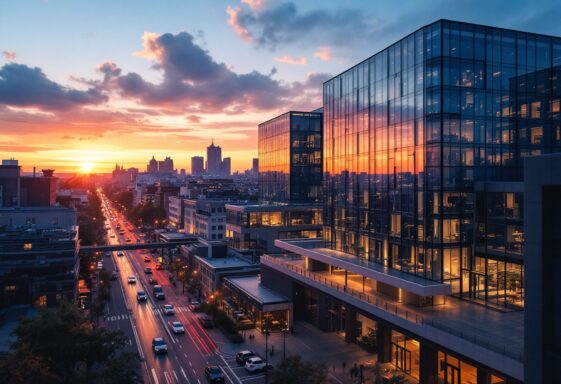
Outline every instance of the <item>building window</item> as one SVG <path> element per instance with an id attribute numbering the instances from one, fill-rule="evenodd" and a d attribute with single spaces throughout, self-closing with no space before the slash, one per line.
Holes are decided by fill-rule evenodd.
<path id="1" fill-rule="evenodd" d="M 33 248 L 33 244 L 31 243 L 25 243 L 23 246 L 24 250 L 31 250 Z"/>
<path id="2" fill-rule="evenodd" d="M 47 296 L 43 295 L 44 296 L 39 296 L 36 302 L 37 306 L 41 307 L 45 307 L 47 304 Z"/>

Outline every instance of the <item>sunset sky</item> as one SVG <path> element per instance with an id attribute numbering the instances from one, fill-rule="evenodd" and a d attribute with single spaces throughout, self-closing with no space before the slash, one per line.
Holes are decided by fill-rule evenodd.
<path id="1" fill-rule="evenodd" d="M 288 110 L 310 110 L 321 106 L 322 82 L 373 54 L 403 36 L 436 19 L 445 18 L 550 34 L 561 34 L 561 8 L 558 0 L 533 1 L 513 8 L 513 0 L 484 1 L 476 0 L 454 1 L 328 1 L 219 0 L 113 1 L 0 0 L 0 157 L 18 159 L 26 171 L 34 166 L 55 168 L 58 172 L 76 172 L 85 164 L 93 164 L 92 171 L 109 172 L 116 163 L 144 168 L 149 158 L 171 156 L 177 168 L 189 169 L 188 158 L 202 154 L 212 138 L 223 150 L 223 156 L 233 157 L 232 170 L 251 168 L 251 158 L 257 156 L 257 124 Z"/>

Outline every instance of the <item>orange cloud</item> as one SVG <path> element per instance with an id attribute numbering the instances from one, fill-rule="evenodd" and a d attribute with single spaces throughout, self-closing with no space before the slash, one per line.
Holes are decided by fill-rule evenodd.
<path id="1" fill-rule="evenodd" d="M 142 35 L 143 47 L 144 49 L 141 51 L 137 51 L 132 54 L 135 56 L 142 57 L 148 59 L 157 59 L 161 57 L 162 51 L 161 47 L 157 44 L 157 40 L 159 36 L 159 34 L 152 32 L 144 32 L 143 37 Z"/>
<path id="2" fill-rule="evenodd" d="M 294 65 L 305 65 L 308 63 L 307 58 L 303 56 L 298 59 L 292 57 L 287 55 L 283 56 L 274 58 L 275 61 L 287 64 Z"/>
<path id="3" fill-rule="evenodd" d="M 228 6 L 226 11 L 229 16 L 228 23 L 234 30 L 244 41 L 248 42 L 252 42 L 253 38 L 251 34 L 248 29 L 242 26 L 240 22 L 239 17 L 241 13 L 241 7 L 235 7 Z"/>
<path id="4" fill-rule="evenodd" d="M 333 60 L 332 51 L 331 53 L 331 48 L 327 46 L 322 46 L 318 51 L 314 52 L 313 56 L 318 58 L 323 61 L 329 61 Z"/>
<path id="5" fill-rule="evenodd" d="M 266 4 L 268 2 L 265 0 L 241 0 L 241 3 L 248 5 L 251 9 L 256 10 L 262 9 Z"/>
<path id="6" fill-rule="evenodd" d="M 10 61 L 14 61 L 16 58 L 16 53 L 12 51 L 3 51 L 3 54 L 6 60 Z"/>

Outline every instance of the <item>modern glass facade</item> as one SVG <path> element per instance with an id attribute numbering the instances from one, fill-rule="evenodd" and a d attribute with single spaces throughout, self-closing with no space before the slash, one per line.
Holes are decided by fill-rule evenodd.
<path id="1" fill-rule="evenodd" d="M 451 284 L 453 294 L 499 306 L 523 306 L 523 256 L 524 246 L 522 196 L 515 184 L 522 181 L 523 157 L 561 150 L 561 123 L 560 110 L 561 88 L 561 38 L 552 37 L 442 20 L 420 29 L 366 60 L 324 83 L 324 235 L 330 247 L 414 275 Z"/>
<path id="2" fill-rule="evenodd" d="M 258 149 L 259 153 L 259 186 L 260 200 L 264 202 L 279 203 L 310 203 L 319 202 L 321 197 L 320 193 L 322 180 L 322 132 L 323 114 L 319 112 L 295 112 L 291 111 L 259 125 Z"/>

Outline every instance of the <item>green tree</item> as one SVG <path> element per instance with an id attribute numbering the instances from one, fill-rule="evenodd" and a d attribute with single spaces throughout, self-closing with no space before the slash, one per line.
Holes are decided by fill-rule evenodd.
<path id="1" fill-rule="evenodd" d="M 0 377 L 7 382 L 16 384 L 23 383 L 115 383 L 124 384 L 141 382 L 138 355 L 123 351 L 128 339 L 119 331 L 113 331 L 96 327 L 86 319 L 81 311 L 70 303 L 63 303 L 55 309 L 42 309 L 36 317 L 22 319 L 14 331 L 15 341 L 11 346 L 10 354 L 0 362 Z"/>
<path id="2" fill-rule="evenodd" d="M 313 363 L 303 361 L 300 356 L 289 356 L 276 366 L 272 373 L 271 380 L 271 384 L 283 384 L 287 383 L 294 384 L 322 384 L 327 382 L 327 369 L 323 363 Z"/>

